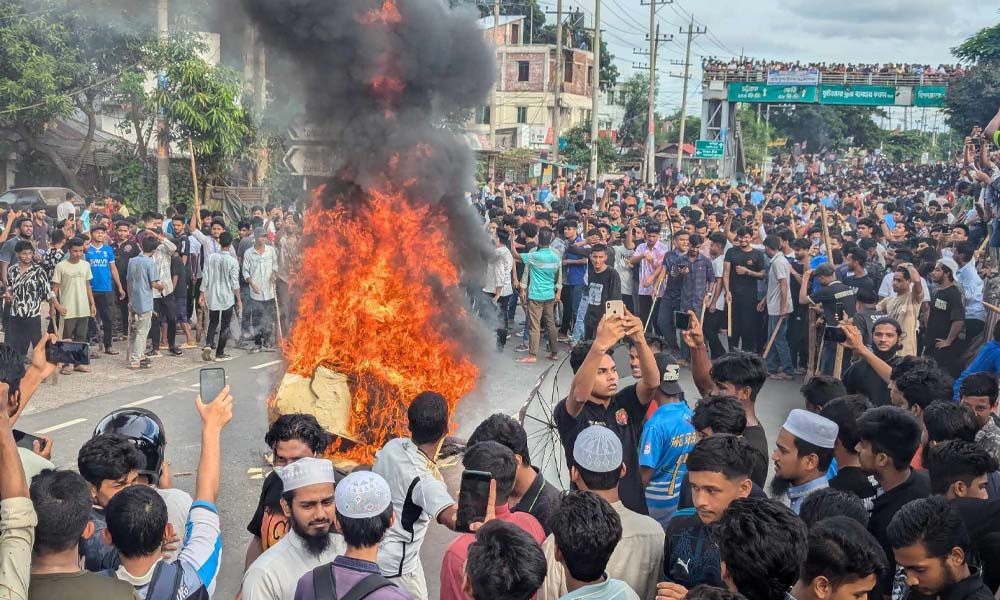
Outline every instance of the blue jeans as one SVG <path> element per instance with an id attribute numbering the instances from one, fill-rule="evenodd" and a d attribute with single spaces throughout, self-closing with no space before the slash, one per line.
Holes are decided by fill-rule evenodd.
<path id="1" fill-rule="evenodd" d="M 787 338 L 788 322 L 791 315 L 786 316 L 783 320 L 780 316 L 768 315 L 768 340 L 773 335 L 776 328 L 779 328 L 767 360 L 768 370 L 773 373 L 780 369 L 786 373 L 790 374 L 794 372 L 794 365 L 792 361 L 790 349 Z M 780 319 L 780 328 L 777 327 Z"/>

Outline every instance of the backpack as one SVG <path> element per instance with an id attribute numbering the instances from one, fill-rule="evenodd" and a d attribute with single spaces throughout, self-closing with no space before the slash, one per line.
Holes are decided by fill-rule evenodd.
<path id="1" fill-rule="evenodd" d="M 183 570 L 178 562 L 169 563 L 161 561 L 156 567 L 146 590 L 145 600 L 176 600 L 177 593 L 183 582 Z M 208 600 L 206 588 L 202 587 L 194 595 L 187 597 L 196 600 Z M 115 569 L 108 569 L 101 573 L 106 576 L 117 579 Z"/>
<path id="2" fill-rule="evenodd" d="M 337 593 L 333 571 L 329 563 L 312 569 L 312 578 L 316 600 L 363 600 L 376 591 L 394 584 L 380 574 L 369 574 L 343 596 L 339 597 Z M 147 600 L 154 600 L 148 596 Z"/>

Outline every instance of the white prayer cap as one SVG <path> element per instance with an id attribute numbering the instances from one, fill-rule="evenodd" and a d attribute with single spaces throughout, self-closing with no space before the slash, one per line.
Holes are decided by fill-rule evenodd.
<path id="1" fill-rule="evenodd" d="M 580 432 L 575 441 L 573 449 L 573 459 L 578 466 L 595 473 L 605 473 L 619 470 L 623 461 L 623 453 L 621 441 L 613 431 L 606 427 L 598 425 L 593 425 Z"/>
<path id="2" fill-rule="evenodd" d="M 832 421 L 815 413 L 802 409 L 793 409 L 789 414 L 782 428 L 787 431 L 796 438 L 823 448 L 833 448 L 838 434 L 838 425 Z"/>
<path id="3" fill-rule="evenodd" d="M 289 491 L 316 484 L 335 482 L 334 468 L 329 459 L 306 457 L 298 460 L 284 467 L 277 468 L 276 472 L 282 481 L 284 491 Z"/>
<path id="4" fill-rule="evenodd" d="M 336 486 L 335 495 L 335 503 L 338 512 L 345 517 L 352 518 L 369 518 L 382 515 L 391 503 L 391 493 L 388 483 L 379 475 L 370 471 L 356 471 L 346 477 Z"/>

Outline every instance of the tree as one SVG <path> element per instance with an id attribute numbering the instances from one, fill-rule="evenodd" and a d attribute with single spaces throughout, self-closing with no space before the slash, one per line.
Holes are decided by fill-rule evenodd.
<path id="1" fill-rule="evenodd" d="M 774 130 L 774 135 L 781 137 L 786 136 L 796 142 L 807 142 L 807 147 L 812 150 L 845 148 L 851 146 L 873 149 L 881 143 L 881 133 L 873 117 L 885 115 L 883 110 L 875 107 L 853 106 L 831 106 L 804 104 L 797 104 L 793 110 L 771 112 L 770 122 Z"/>
<path id="2" fill-rule="evenodd" d="M 619 142 L 622 148 L 633 148 L 645 142 L 647 136 L 649 79 L 648 75 L 641 73 L 636 73 L 624 83 L 622 91 L 622 104 L 625 108 L 622 124 L 619 130 Z"/>
<path id="3" fill-rule="evenodd" d="M 670 115 L 657 118 L 656 135 L 657 146 L 669 143 L 676 143 L 679 130 L 680 109 Z M 687 115 L 685 119 L 685 128 L 684 143 L 693 145 L 699 139 L 701 126 L 701 118 L 696 116 Z"/>
<path id="4" fill-rule="evenodd" d="M 763 119 L 758 120 L 753 109 L 745 105 L 739 110 L 738 117 L 741 125 L 742 141 L 744 155 L 747 165 L 759 165 L 768 153 L 767 146 L 772 136 L 772 128 L 767 125 Z"/>
<path id="5" fill-rule="evenodd" d="M 901 131 L 886 132 L 882 147 L 882 152 L 894 161 L 898 163 L 911 161 L 918 162 L 924 152 L 930 150 L 931 140 L 931 134 L 915 130 Z"/>
<path id="6" fill-rule="evenodd" d="M 971 63 L 961 76 L 950 80 L 945 100 L 946 122 L 951 128 L 960 132 L 968 132 L 976 125 L 984 125 L 991 119 L 1000 103 L 1000 24 L 981 30 L 953 49 L 952 54 L 964 61 Z"/>
<path id="7" fill-rule="evenodd" d="M 590 131 L 590 123 L 583 123 L 574 127 L 565 133 L 566 147 L 561 154 L 568 163 L 584 167 L 589 166 L 591 158 Z M 598 149 L 598 172 L 608 172 L 610 167 L 614 165 L 617 155 L 614 145 L 610 139 L 601 137 L 597 139 Z"/>

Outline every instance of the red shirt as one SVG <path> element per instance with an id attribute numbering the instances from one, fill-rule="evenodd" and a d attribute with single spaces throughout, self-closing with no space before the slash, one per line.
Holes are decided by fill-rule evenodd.
<path id="1" fill-rule="evenodd" d="M 443 558 L 440 576 L 440 600 L 467 600 L 463 587 L 465 568 L 469 547 L 475 540 L 475 535 L 470 533 L 459 535 L 448 547 Z M 511 512 L 507 504 L 496 507 L 496 518 L 501 521 L 513 523 L 531 535 L 541 545 L 546 537 L 543 528 L 534 516 L 525 512 Z"/>

